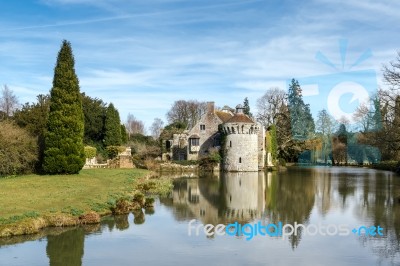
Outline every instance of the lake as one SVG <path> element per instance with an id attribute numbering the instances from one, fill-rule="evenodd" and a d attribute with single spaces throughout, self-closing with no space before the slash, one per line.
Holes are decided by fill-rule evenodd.
<path id="1" fill-rule="evenodd" d="M 225 173 L 209 176 L 175 178 L 173 191 L 170 196 L 157 199 L 155 208 L 115 217 L 105 217 L 99 225 L 65 228 L 49 228 L 36 235 L 0 239 L 0 265 L 297 265 L 400 265 L 400 178 L 393 173 L 362 168 L 332 167 L 291 167 L 284 171 L 268 173 Z M 223 225 L 230 226 L 228 232 L 223 231 Z M 297 223 L 296 234 L 290 232 Z M 205 232 L 203 225 L 208 225 Z M 222 224 L 219 229 L 214 226 Z M 245 232 L 240 234 L 240 228 Z"/>

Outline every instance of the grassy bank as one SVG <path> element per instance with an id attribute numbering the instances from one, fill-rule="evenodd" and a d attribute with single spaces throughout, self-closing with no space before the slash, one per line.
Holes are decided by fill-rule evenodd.
<path id="1" fill-rule="evenodd" d="M 79 175 L 64 175 L 50 176 L 28 175 L 5 178 L 0 178 L 0 236 L 4 236 L 35 233 L 41 228 L 49 226 L 60 226 L 90 223 L 95 223 L 99 221 L 99 215 L 114 213 L 120 213 L 128 211 L 132 208 L 138 208 L 143 207 L 147 198 L 147 202 L 151 204 L 151 196 L 168 192 L 172 185 L 169 180 L 151 179 L 146 178 L 152 172 L 136 169 L 89 169 L 81 171 Z M 127 204 L 136 200 L 136 205 Z"/>

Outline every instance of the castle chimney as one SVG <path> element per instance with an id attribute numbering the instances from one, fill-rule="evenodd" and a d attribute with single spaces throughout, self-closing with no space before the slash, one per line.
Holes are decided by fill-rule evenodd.
<path id="1" fill-rule="evenodd" d="M 214 108 L 215 110 L 214 103 L 214 102 L 207 102 L 207 114 L 214 114 Z"/>

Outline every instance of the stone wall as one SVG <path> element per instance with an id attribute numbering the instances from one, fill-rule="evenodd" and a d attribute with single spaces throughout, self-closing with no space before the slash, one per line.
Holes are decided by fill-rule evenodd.
<path id="1" fill-rule="evenodd" d="M 258 163 L 259 169 L 263 169 L 265 167 L 266 155 L 266 147 L 265 143 L 266 133 L 264 127 L 260 124 L 258 122 L 259 131 L 257 135 L 258 139 Z"/>
<path id="2" fill-rule="evenodd" d="M 188 139 L 192 136 L 198 136 L 199 138 L 200 148 L 199 146 L 198 151 L 191 151 L 190 146 L 189 142 L 188 149 L 188 160 L 198 160 L 199 158 L 208 154 L 210 148 L 214 147 L 218 142 L 217 141 L 220 137 L 218 130 L 218 126 L 223 122 L 219 118 L 214 111 L 214 102 L 207 102 L 207 111 L 195 125 L 188 133 Z M 203 130 L 202 125 L 204 125 Z"/>
<path id="3" fill-rule="evenodd" d="M 258 154 L 258 137 L 257 135 L 258 131 L 250 131 L 250 128 L 254 128 L 252 124 L 233 123 L 235 124 L 225 124 L 224 126 L 237 128 L 244 129 L 239 132 L 237 131 L 233 132 L 229 132 L 226 136 L 224 151 L 223 166 L 224 171 L 258 171 L 258 165 L 259 161 Z"/>
<path id="4" fill-rule="evenodd" d="M 133 164 L 131 155 L 119 155 L 119 168 L 134 168 L 134 165 Z"/>

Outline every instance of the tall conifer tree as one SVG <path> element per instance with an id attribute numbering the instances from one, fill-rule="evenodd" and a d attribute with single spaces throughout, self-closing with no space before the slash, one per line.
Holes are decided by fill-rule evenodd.
<path id="1" fill-rule="evenodd" d="M 119 113 L 112 103 L 110 103 L 108 107 L 106 112 L 105 125 L 105 134 L 104 145 L 107 146 L 117 146 L 121 145 L 121 125 Z"/>
<path id="2" fill-rule="evenodd" d="M 312 136 L 315 130 L 315 126 L 313 118 L 311 114 L 310 108 L 309 104 L 305 104 L 302 97 L 302 90 L 297 80 L 292 79 L 290 86 L 289 84 L 288 101 L 288 106 L 290 114 L 291 120 L 291 124 L 292 134 L 295 139 L 305 140 Z"/>
<path id="3" fill-rule="evenodd" d="M 243 105 L 244 109 L 244 114 L 249 115 L 247 116 L 252 116 L 252 113 L 250 111 L 249 101 L 247 97 L 244 99 Z"/>
<path id="4" fill-rule="evenodd" d="M 74 59 L 70 42 L 64 40 L 59 51 L 55 68 L 53 82 L 53 86 L 50 93 L 50 109 L 47 124 L 47 131 L 45 137 L 45 144 L 43 168 L 44 172 L 48 174 L 74 174 L 79 172 L 83 167 L 85 160 L 83 140 L 84 132 L 84 117 L 82 109 L 82 103 L 78 79 L 75 73 L 74 63 Z"/>

